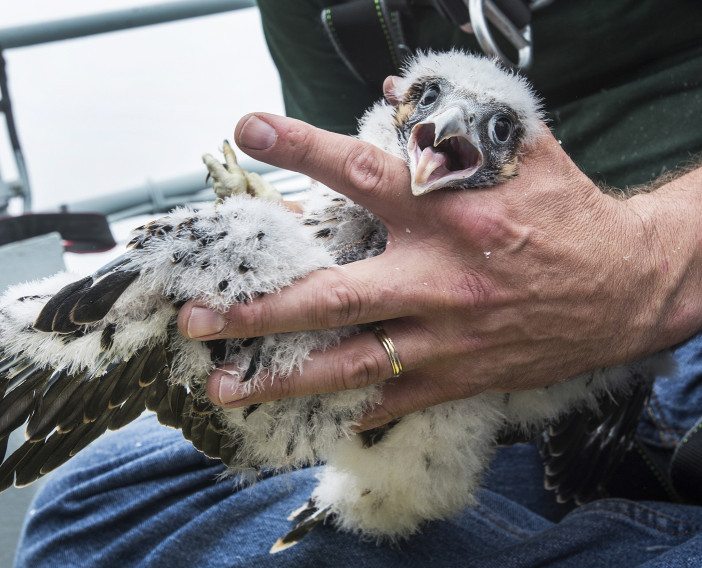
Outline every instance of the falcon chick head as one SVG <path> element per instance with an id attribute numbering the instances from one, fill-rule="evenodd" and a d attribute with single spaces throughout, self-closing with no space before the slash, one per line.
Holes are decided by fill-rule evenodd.
<path id="1" fill-rule="evenodd" d="M 410 62 L 400 77 L 393 77 L 386 81 L 386 102 L 376 106 L 362 119 L 360 136 L 405 159 L 410 170 L 412 182 L 411 189 L 415 197 L 438 189 L 483 187 L 497 184 L 516 175 L 519 152 L 524 145 L 530 143 L 538 136 L 542 116 L 539 100 L 525 79 L 511 71 L 505 70 L 492 60 L 456 51 L 446 53 L 428 53 L 420 55 Z M 385 126 L 380 128 L 376 121 L 384 122 Z"/>

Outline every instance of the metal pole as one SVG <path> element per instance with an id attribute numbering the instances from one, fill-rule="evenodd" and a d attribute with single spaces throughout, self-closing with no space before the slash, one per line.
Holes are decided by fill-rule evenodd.
<path id="1" fill-rule="evenodd" d="M 9 90 L 7 82 L 6 64 L 1 47 L 0 50 L 0 112 L 4 113 L 6 125 L 16 164 L 20 185 L 20 194 L 23 199 L 23 208 L 24 212 L 30 211 L 32 206 L 31 190 L 27 168 L 16 127 L 13 114 Z"/>
<path id="2" fill-rule="evenodd" d="M 5 49 L 23 47 L 99 34 L 220 13 L 256 6 L 254 0 L 188 0 L 113 11 L 14 27 L 0 29 L 0 49 Z"/>
<path id="3" fill-rule="evenodd" d="M 73 212 L 98 212 L 107 215 L 133 208 L 142 204 L 148 204 L 151 209 L 159 203 L 154 203 L 154 195 L 159 195 L 162 201 L 167 203 L 166 209 L 173 207 L 172 198 L 181 198 L 199 192 L 207 187 L 206 177 L 204 167 L 202 172 L 183 176 L 173 179 L 156 182 L 151 182 L 143 186 L 66 204 L 60 208 Z M 246 160 L 242 162 L 242 168 L 261 174 L 274 171 L 275 167 L 253 160 Z"/>

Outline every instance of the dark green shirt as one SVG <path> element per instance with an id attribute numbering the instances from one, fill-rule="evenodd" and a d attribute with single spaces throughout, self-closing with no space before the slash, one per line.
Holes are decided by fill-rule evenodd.
<path id="1" fill-rule="evenodd" d="M 552 127 L 570 156 L 593 180 L 616 186 L 644 183 L 687 162 L 702 151 L 702 3 L 698 0 L 559 0 L 533 15 L 534 64 L 527 74 L 544 99 Z M 381 96 L 358 81 L 344 65 L 325 35 L 320 22 L 321 8 L 340 2 L 333 0 L 258 0 L 269 48 L 280 72 L 287 114 L 335 132 L 353 133 L 357 121 L 367 107 Z M 472 37 L 451 26 L 431 9 L 422 9 L 412 23 L 410 32 L 420 47 L 442 50 L 457 46 L 479 51 Z"/>

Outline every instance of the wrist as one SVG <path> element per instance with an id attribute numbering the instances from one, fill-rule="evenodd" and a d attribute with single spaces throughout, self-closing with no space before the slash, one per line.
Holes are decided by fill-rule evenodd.
<path id="1" fill-rule="evenodd" d="M 696 171 L 679 178 L 654 192 L 636 196 L 625 202 L 631 214 L 638 218 L 636 237 L 642 249 L 642 261 L 644 280 L 651 281 L 642 295 L 643 302 L 638 320 L 642 326 L 639 344 L 636 349 L 643 354 L 649 354 L 671 346 L 690 337 L 702 329 L 702 182 L 702 171 Z"/>

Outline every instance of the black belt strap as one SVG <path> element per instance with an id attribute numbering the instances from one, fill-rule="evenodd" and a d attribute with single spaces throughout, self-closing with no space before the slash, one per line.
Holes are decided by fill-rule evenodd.
<path id="1" fill-rule="evenodd" d="M 418 7 L 433 8 L 456 26 L 463 26 L 469 22 L 469 13 L 465 0 L 351 0 L 322 10 L 321 17 L 324 28 L 340 58 L 359 80 L 374 89 L 380 91 L 384 80 L 389 75 L 398 74 L 405 58 L 411 54 L 411 47 L 407 45 L 402 29 L 402 18 L 411 15 L 412 9 Z M 532 20 L 528 0 L 491 0 L 518 29 L 524 28 Z"/>
<path id="2" fill-rule="evenodd" d="M 358 79 L 375 89 L 380 90 L 384 79 L 389 75 L 396 74 L 402 63 L 403 56 L 398 35 L 399 27 L 399 15 L 396 10 L 389 11 L 385 0 L 354 0 L 350 2 L 323 9 L 321 16 L 323 25 L 339 56 Z"/>
<path id="3" fill-rule="evenodd" d="M 27 214 L 18 216 L 0 217 L 0 245 L 6 244 L 58 231 L 64 241 L 65 250 L 72 252 L 97 252 L 112 249 L 116 244 L 105 216 L 97 213 L 71 213 L 47 213 Z"/>

